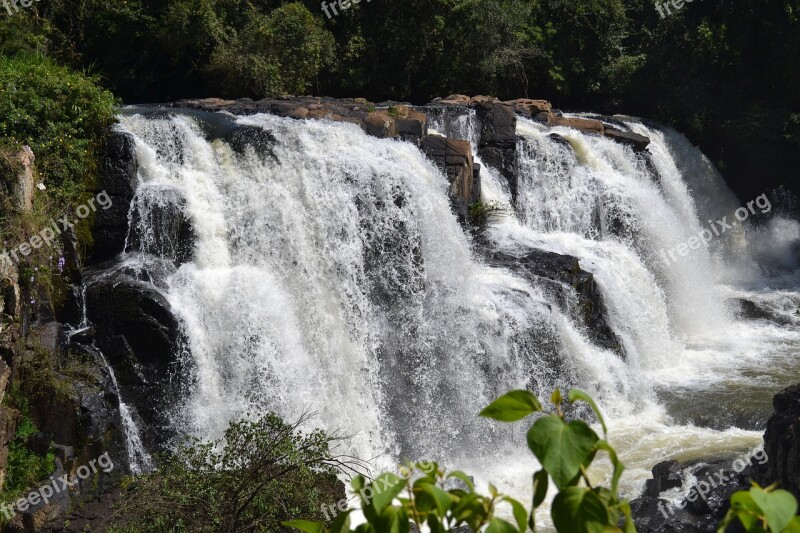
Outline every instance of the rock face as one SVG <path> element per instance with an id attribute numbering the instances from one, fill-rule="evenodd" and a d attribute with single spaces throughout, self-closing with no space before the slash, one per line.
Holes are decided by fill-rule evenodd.
<path id="1" fill-rule="evenodd" d="M 776 395 L 773 400 L 775 414 L 768 420 L 764 437 L 765 451 L 769 459 L 766 468 L 760 476 L 760 481 L 764 484 L 779 483 L 781 487 L 793 493 L 796 497 L 800 498 L 800 384 L 788 387 Z"/>
<path id="2" fill-rule="evenodd" d="M 196 238 L 192 224 L 185 212 L 186 201 L 179 191 L 175 190 L 160 190 L 158 199 L 148 199 L 147 206 L 138 201 L 134 206 L 131 219 L 131 227 L 128 250 L 138 250 L 172 260 L 178 266 L 190 261 L 193 255 Z M 149 230 L 142 230 L 143 226 Z M 140 223 L 147 222 L 144 226 Z"/>
<path id="3" fill-rule="evenodd" d="M 638 152 L 644 152 L 651 141 L 648 137 L 631 132 L 622 131 L 618 129 L 606 127 L 604 131 L 605 136 L 620 143 L 631 147 Z"/>
<path id="4" fill-rule="evenodd" d="M 112 204 L 110 208 L 98 210 L 93 230 L 94 242 L 92 261 L 96 263 L 110 259 L 123 251 L 128 228 L 128 214 L 130 205 L 136 191 L 138 166 L 135 150 L 135 142 L 132 136 L 126 133 L 110 131 L 107 138 L 102 159 L 102 166 L 97 192 L 105 190 L 111 200 Z"/>
<path id="5" fill-rule="evenodd" d="M 424 153 L 435 162 L 438 167 L 444 171 L 450 181 L 450 196 L 455 210 L 460 219 L 466 220 L 469 204 L 477 200 L 480 191 L 476 189 L 477 175 L 473 160 L 472 150 L 469 141 L 452 139 L 437 135 L 428 135 L 422 140 L 421 147 Z"/>
<path id="6" fill-rule="evenodd" d="M 513 255 L 509 253 L 483 248 L 483 253 L 490 265 L 502 267 L 533 280 L 546 287 L 556 299 L 563 311 L 585 326 L 588 334 L 599 345 L 616 352 L 624 357 L 624 350 L 621 341 L 606 322 L 606 306 L 592 274 L 581 269 L 577 258 L 535 249 L 531 249 L 520 255 Z"/>
<path id="7" fill-rule="evenodd" d="M 171 434 L 160 408 L 168 404 L 172 389 L 169 382 L 170 373 L 177 371 L 177 351 L 182 337 L 180 323 L 172 314 L 169 303 L 152 284 L 120 274 L 114 274 L 90 284 L 87 290 L 87 316 L 96 329 L 96 341 L 114 371 L 127 403 L 133 404 L 146 425 L 145 446 L 149 449 L 160 449 Z"/>
<path id="8" fill-rule="evenodd" d="M 751 457 L 749 464 L 742 463 L 742 469 L 732 458 L 710 462 L 698 461 L 683 465 L 675 461 L 668 461 L 655 466 L 652 471 L 654 478 L 647 481 L 645 495 L 631 502 L 632 513 L 638 533 L 670 533 L 675 532 L 698 533 L 715 533 L 719 523 L 730 507 L 730 497 L 735 492 L 748 489 L 750 480 L 754 478 L 758 461 Z M 680 489 L 683 495 L 679 503 L 662 498 L 663 493 L 671 489 Z M 690 472 L 697 481 L 692 487 L 684 486 L 685 472 Z"/>
<path id="9" fill-rule="evenodd" d="M 26 211 L 32 208 L 34 189 L 34 166 L 35 156 L 32 150 L 29 146 L 24 146 L 14 157 L 14 161 L 18 167 L 16 182 L 14 193 L 16 203 L 19 208 Z"/>

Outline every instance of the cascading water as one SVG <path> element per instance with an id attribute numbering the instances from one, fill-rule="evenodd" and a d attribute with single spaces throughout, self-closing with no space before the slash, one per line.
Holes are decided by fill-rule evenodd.
<path id="1" fill-rule="evenodd" d="M 582 268 L 593 273 L 606 301 L 608 321 L 623 343 L 627 359 L 594 345 L 542 289 L 508 271 L 483 265 L 449 207 L 446 178 L 410 144 L 368 137 L 353 125 L 282 119 L 264 115 L 227 119 L 244 143 L 208 134 L 201 121 L 184 114 L 147 116 L 130 112 L 121 118 L 121 128 L 135 136 L 140 168 L 136 226 L 144 254 L 169 255 L 175 251 L 153 245 L 152 226 L 160 220 L 149 211 L 165 195 L 179 198 L 194 234 L 194 254 L 166 277 L 163 292 L 184 324 L 187 342 L 186 396 L 171 414 L 176 426 L 190 434 L 219 437 L 231 419 L 269 409 L 291 419 L 311 410 L 316 425 L 351 435 L 348 453 L 384 467 L 402 458 L 431 458 L 474 473 L 518 494 L 527 491 L 535 461 L 524 449 L 524 427 L 493 424 L 474 415 L 492 399 L 510 388 L 531 387 L 544 394 L 555 386 L 577 385 L 594 394 L 609 413 L 612 438 L 629 467 L 622 488 L 635 497 L 653 464 L 665 459 L 739 452 L 752 448 L 761 438 L 750 422 L 766 414 L 761 401 L 785 383 L 779 372 L 796 366 L 789 354 L 800 345 L 800 332 L 792 312 L 800 301 L 797 292 L 771 290 L 760 269 L 727 267 L 731 241 L 756 258 L 759 252 L 748 236 L 763 230 L 783 237 L 790 252 L 796 241 L 796 223 L 774 221 L 768 230 L 749 228 L 667 265 L 659 255 L 701 231 L 706 220 L 738 206 L 702 156 L 675 133 L 630 122 L 631 128 L 652 138 L 649 160 L 610 140 L 521 120 L 518 126 L 519 181 L 515 212 L 494 222 L 486 233 L 494 248 L 511 252 L 536 248 L 579 257 Z M 789 327 L 735 318 L 726 302 L 735 295 L 787 316 Z M 475 114 L 461 112 L 432 119 L 432 129 L 476 143 Z M 494 169 L 483 167 L 483 200 L 511 204 L 508 188 Z M 789 259 L 782 276 L 788 288 L 794 265 Z M 754 411 L 736 412 L 731 407 L 747 403 Z M 759 401 L 737 403 L 740 394 Z"/>

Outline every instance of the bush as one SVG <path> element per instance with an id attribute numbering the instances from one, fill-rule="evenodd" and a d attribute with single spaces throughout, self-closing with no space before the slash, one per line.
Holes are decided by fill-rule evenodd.
<path id="1" fill-rule="evenodd" d="M 321 506 L 339 499 L 335 472 L 342 464 L 331 455 L 330 445 L 334 439 L 320 431 L 304 434 L 298 430 L 305 418 L 294 424 L 285 424 L 276 414 L 268 414 L 255 421 L 232 422 L 222 440 L 210 442 L 194 439 L 171 455 L 162 457 L 157 471 L 129 481 L 121 503 L 114 513 L 112 532 L 185 531 L 215 533 L 219 531 L 281 531 L 280 522 L 299 515 L 320 518 Z"/>
<path id="2" fill-rule="evenodd" d="M 28 449 L 27 444 L 28 437 L 38 431 L 29 413 L 29 402 L 17 389 L 13 389 L 7 398 L 12 405 L 21 412 L 21 420 L 17 428 L 14 439 L 10 442 L 9 449 L 7 475 L 3 489 L 0 493 L 0 502 L 8 502 L 12 501 L 30 489 L 54 471 L 55 467 L 55 455 L 51 451 L 44 457 L 38 456 Z"/>
<path id="3" fill-rule="evenodd" d="M 93 184 L 97 172 L 99 151 L 104 131 L 114 121 L 116 102 L 112 95 L 99 87 L 97 78 L 72 71 L 40 56 L 26 54 L 13 57 L 0 57 L 0 137 L 12 143 L 30 145 L 36 157 L 36 166 L 55 204 L 64 207 L 77 202 Z"/>

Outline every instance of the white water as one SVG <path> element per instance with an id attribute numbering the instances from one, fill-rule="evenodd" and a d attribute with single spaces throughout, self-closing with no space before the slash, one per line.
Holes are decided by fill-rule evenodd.
<path id="1" fill-rule="evenodd" d="M 536 462 L 524 448 L 524 425 L 509 427 L 478 419 L 475 414 L 493 398 L 511 388 L 532 387 L 546 397 L 554 386 L 580 386 L 596 396 L 609 415 L 612 440 L 628 466 L 622 489 L 635 497 L 653 465 L 663 460 L 729 455 L 749 450 L 759 442 L 761 433 L 718 424 L 691 424 L 704 414 L 719 419 L 734 407 L 761 401 L 799 376 L 794 357 L 800 341 L 795 313 L 800 301 L 795 281 L 798 224 L 775 216 L 762 228 L 743 228 L 666 266 L 659 258 L 659 251 L 677 246 L 738 205 L 713 169 L 679 134 L 632 126 L 653 139 L 650 151 L 657 176 L 629 148 L 563 128 L 547 129 L 526 120 L 519 123 L 521 172 L 516 213 L 495 222 L 488 232 L 497 247 L 509 251 L 535 247 L 579 257 L 583 268 L 594 273 L 608 306 L 609 322 L 624 344 L 627 360 L 595 346 L 536 287 L 506 271 L 485 267 L 472 253 L 469 240 L 449 209 L 446 179 L 412 145 L 367 137 L 356 126 L 260 116 L 234 119 L 238 124 L 262 127 L 279 138 L 270 155 L 250 148 L 241 156 L 220 140 L 209 142 L 191 117 L 153 118 L 122 116 L 122 127 L 136 136 L 140 167 L 140 198 L 155 198 L 165 189 L 182 194 L 197 237 L 195 259 L 168 278 L 166 296 L 185 325 L 191 357 L 190 395 L 174 411 L 175 422 L 184 432 L 217 438 L 231 419 L 269 409 L 291 419 L 311 410 L 316 425 L 350 435 L 347 452 L 384 468 L 405 457 L 439 459 L 523 497 Z M 789 326 L 735 319 L 726 302 L 735 295 L 790 318 Z M 492 169 L 484 168 L 483 200 L 510 203 L 508 189 Z M 475 142 L 474 118 L 433 124 L 437 130 Z M 571 149 L 545 136 L 553 131 L 568 139 Z M 778 245 L 763 245 L 757 237 L 765 233 Z M 562 367 L 553 369 L 554 352 Z"/>

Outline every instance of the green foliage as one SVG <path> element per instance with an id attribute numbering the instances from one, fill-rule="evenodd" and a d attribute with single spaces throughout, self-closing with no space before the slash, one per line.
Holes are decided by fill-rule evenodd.
<path id="1" fill-rule="evenodd" d="M 115 101 L 112 95 L 99 87 L 97 79 L 70 70 L 40 56 L 20 55 L 13 57 L 0 57 L 0 136 L 13 143 L 30 145 L 36 157 L 37 169 L 56 204 L 64 207 L 80 199 L 93 183 L 97 172 L 98 155 L 104 129 L 114 121 Z"/>
<path id="2" fill-rule="evenodd" d="M 731 506 L 725 518 L 719 527 L 718 532 L 725 533 L 729 527 L 738 522 L 749 533 L 795 533 L 800 532 L 800 517 L 796 516 L 798 508 L 798 502 L 792 494 L 784 490 L 776 490 L 775 485 L 764 489 L 756 484 L 748 491 L 739 491 L 731 496 Z"/>
<path id="3" fill-rule="evenodd" d="M 52 450 L 44 457 L 36 455 L 27 448 L 27 441 L 30 436 L 38 431 L 29 413 L 29 401 L 16 387 L 7 396 L 8 402 L 22 414 L 14 438 L 9 445 L 7 475 L 3 489 L 0 493 L 0 502 L 10 502 L 17 498 L 53 472 L 55 468 L 55 456 Z"/>
<path id="4" fill-rule="evenodd" d="M 215 533 L 219 531 L 277 531 L 281 522 L 298 515 L 319 518 L 322 504 L 328 504 L 336 500 L 336 469 L 342 465 L 332 456 L 330 445 L 333 439 L 320 431 L 304 434 L 297 429 L 306 419 L 290 425 L 283 422 L 277 415 L 268 414 L 254 421 L 231 422 L 222 440 L 210 442 L 194 439 L 171 455 L 162 457 L 158 470 L 127 482 L 124 497 L 115 512 L 113 532 L 140 532 L 183 531 Z"/>
<path id="5" fill-rule="evenodd" d="M 484 229 L 488 224 L 492 220 L 505 215 L 509 214 L 509 208 L 493 201 L 485 203 L 480 200 L 468 206 L 468 219 L 470 224 L 477 229 Z"/>
<path id="6" fill-rule="evenodd" d="M 555 391 L 552 397 L 556 412 L 539 418 L 528 431 L 528 446 L 543 467 L 533 477 L 533 499 L 531 509 L 527 510 L 520 502 L 501 494 L 490 484 L 488 496 L 478 494 L 468 477 L 462 472 L 447 473 L 434 463 L 407 463 L 403 477 L 387 472 L 369 483 L 359 475 L 352 480 L 352 488 L 360 495 L 362 512 L 368 522 L 350 530 L 350 510 L 338 515 L 329 526 L 307 520 L 293 520 L 285 524 L 308 533 L 382 533 L 386 532 L 409 533 L 411 521 L 420 529 L 424 524 L 434 533 L 442 533 L 467 525 L 473 532 L 485 529 L 486 533 L 523 533 L 536 529 L 535 511 L 544 502 L 550 478 L 559 490 L 551 506 L 553 522 L 560 533 L 620 532 L 635 533 L 629 503 L 617 496 L 617 486 L 624 467 L 607 441 L 601 438 L 582 420 L 567 420 L 563 409 L 578 402 L 586 402 L 599 419 L 605 433 L 603 417 L 594 401 L 584 392 L 572 389 L 567 396 L 566 406 L 560 391 Z M 481 412 L 482 416 L 505 422 L 516 421 L 543 410 L 540 401 L 529 391 L 514 390 L 497 399 Z M 587 476 L 587 470 L 598 452 L 607 452 L 614 469 L 610 488 L 594 487 Z M 513 523 L 497 516 L 501 505 L 513 516 Z M 454 480 L 459 480 L 462 486 L 448 489 Z"/>
<path id="7" fill-rule="evenodd" d="M 292 3 L 281 6 L 267 15 L 252 7 L 247 10 L 246 20 L 239 30 L 231 29 L 212 54 L 207 70 L 216 81 L 221 95 L 252 95 L 258 97 L 289 94 L 303 94 L 309 89 L 320 70 L 333 64 L 335 43 L 332 35 L 323 28 L 321 21 L 313 16 L 301 3 Z"/>

